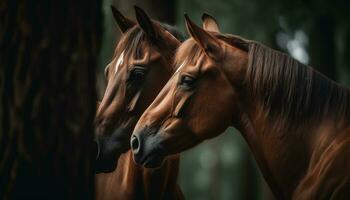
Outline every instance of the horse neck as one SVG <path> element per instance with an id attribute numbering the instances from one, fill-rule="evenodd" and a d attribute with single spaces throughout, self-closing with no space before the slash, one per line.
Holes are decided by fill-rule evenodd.
<path id="1" fill-rule="evenodd" d="M 251 51 L 248 55 L 240 54 L 234 60 L 246 60 L 241 67 L 238 63 L 225 71 L 231 80 L 233 86 L 238 83 L 245 83 L 235 88 L 239 94 L 241 100 L 239 104 L 241 111 L 233 125 L 242 133 L 250 147 L 265 178 L 273 190 L 276 196 L 281 198 L 290 196 L 308 167 L 311 157 L 314 153 L 314 148 L 321 139 L 325 141 L 323 146 L 327 145 L 338 131 L 348 125 L 350 121 L 350 94 L 349 90 L 341 88 L 331 81 L 308 67 L 298 63 L 276 51 L 265 51 L 266 47 L 253 44 L 253 50 L 258 51 L 256 55 Z M 281 103 L 289 106 L 287 111 L 298 111 L 298 106 L 302 109 L 301 112 L 307 115 L 301 114 L 290 117 Z M 300 92 L 294 94 L 296 101 L 292 103 L 285 97 L 294 92 Z M 257 75 L 264 75 L 269 74 L 266 79 L 258 79 Z M 272 86 L 270 84 L 271 79 L 280 84 Z M 293 64 L 291 68 L 284 68 L 285 63 Z M 277 102 L 277 104 L 263 102 L 267 97 L 270 102 Z M 283 78 L 275 79 L 271 75 L 278 75 Z M 277 57 L 284 58 L 280 61 L 272 60 Z M 264 51 L 267 53 L 258 55 L 259 51 Z M 252 56 L 259 55 L 255 61 Z M 278 73 L 269 69 L 277 69 Z M 240 76 L 242 80 L 234 80 Z M 339 125 L 339 121 L 343 121 L 343 125 Z M 294 78 L 292 83 L 288 78 Z M 274 90 L 279 93 L 269 93 Z M 295 88 L 281 88 L 286 86 Z M 300 87 L 306 89 L 301 92 Z M 311 86 L 312 90 L 305 90 Z M 237 71 L 243 73 L 237 75 Z M 284 94 L 280 92 L 289 91 Z M 313 105 L 316 102 L 318 107 Z M 269 96 L 264 94 L 274 94 Z M 244 69 L 239 71 L 236 69 Z"/>
<path id="2" fill-rule="evenodd" d="M 250 109 L 246 111 L 242 111 L 239 121 L 239 124 L 235 126 L 241 133 L 247 142 L 265 179 L 278 199 L 283 199 L 291 195 L 304 172 L 306 171 L 310 157 L 307 141 L 309 141 L 306 137 L 300 138 L 302 131 L 298 132 L 291 130 L 282 128 L 278 130 L 274 130 L 274 123 L 278 123 L 258 115 L 255 111 Z M 310 127 L 305 127 L 305 131 L 310 130 Z"/>
<path id="3" fill-rule="evenodd" d="M 241 132 L 251 149 L 262 173 L 273 191 L 275 195 L 279 199 L 285 199 L 291 196 L 307 171 L 312 161 L 319 159 L 324 151 L 341 132 L 347 125 L 349 121 L 345 119 L 345 123 L 335 123 L 334 119 L 322 118 L 320 120 L 310 121 L 306 120 L 298 124 L 276 127 L 276 124 L 280 124 L 280 119 L 271 118 L 266 116 L 260 108 L 259 104 L 252 102 L 246 104 L 240 115 L 239 124 L 235 125 Z"/>
<path id="4" fill-rule="evenodd" d="M 330 143 L 337 133 L 339 128 L 343 130 L 344 126 L 339 126 L 334 119 L 325 117 L 314 120 L 307 119 L 303 120 L 297 120 L 301 123 L 295 124 L 290 124 L 287 122 L 282 123 L 280 118 L 276 118 L 268 116 L 260 103 L 252 100 L 252 94 L 249 94 L 249 90 L 242 89 L 241 93 L 246 93 L 240 96 L 245 97 L 238 123 L 234 125 L 238 128 L 246 140 L 251 149 L 260 168 L 266 180 L 272 189 L 276 197 L 283 199 L 291 196 L 300 181 L 307 170 L 311 159 L 315 157 L 315 145 L 321 149 L 325 147 Z M 350 121 L 345 119 L 343 125 Z M 323 143 L 321 148 L 319 143 Z"/>
<path id="5" fill-rule="evenodd" d="M 96 191 L 97 189 L 97 199 L 161 199 L 166 197 L 170 197 L 174 195 L 178 195 L 179 189 L 177 183 L 177 179 L 179 168 L 179 155 L 166 159 L 161 167 L 156 169 L 147 169 L 134 163 L 132 156 L 132 152 L 128 151 L 120 156 L 117 168 L 111 173 L 100 175 L 97 176 Z"/>

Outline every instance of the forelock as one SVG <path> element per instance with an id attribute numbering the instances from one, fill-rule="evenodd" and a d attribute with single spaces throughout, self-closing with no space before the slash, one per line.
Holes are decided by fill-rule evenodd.
<path id="1" fill-rule="evenodd" d="M 194 39 L 190 38 L 181 44 L 179 48 L 177 50 L 176 55 L 175 53 L 174 65 L 178 67 L 178 68 L 184 66 L 187 63 L 193 63 L 201 57 L 202 53 L 204 53 L 202 49 L 200 47 L 195 41 Z M 178 71 L 180 69 L 176 70 Z"/>

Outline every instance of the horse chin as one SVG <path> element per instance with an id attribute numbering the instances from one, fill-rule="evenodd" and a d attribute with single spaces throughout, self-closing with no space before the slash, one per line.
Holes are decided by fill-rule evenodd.
<path id="1" fill-rule="evenodd" d="M 162 163 L 163 165 L 164 158 L 163 156 L 155 154 L 151 155 L 153 156 L 149 156 L 148 159 L 147 157 L 143 163 L 143 166 L 146 168 L 156 168 L 161 167 Z"/>
<path id="2" fill-rule="evenodd" d="M 143 153 L 144 154 L 135 156 L 135 153 L 133 157 L 133 158 L 135 162 L 136 163 L 145 167 L 146 168 L 156 168 L 161 167 L 165 158 L 165 155 L 162 149 L 160 148 L 152 148 L 154 147 L 148 149 L 144 149 Z"/>

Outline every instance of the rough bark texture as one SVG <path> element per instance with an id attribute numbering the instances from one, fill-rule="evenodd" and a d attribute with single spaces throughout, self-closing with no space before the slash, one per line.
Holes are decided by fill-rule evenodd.
<path id="1" fill-rule="evenodd" d="M 101 0 L 79 0 L 75 1 L 67 0 L 52 1 L 38 0 L 34 1 L 22 0 L 2 0 L 0 4 L 0 199 L 11 199 L 39 197 L 41 199 L 92 199 L 94 194 L 93 189 L 93 160 L 89 146 L 93 137 L 92 124 L 94 116 L 96 100 L 95 87 L 95 71 L 96 55 L 100 44 Z"/>

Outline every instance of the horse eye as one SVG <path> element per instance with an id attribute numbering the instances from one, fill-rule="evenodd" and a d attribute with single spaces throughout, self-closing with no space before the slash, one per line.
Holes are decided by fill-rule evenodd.
<path id="1" fill-rule="evenodd" d="M 127 81 L 133 83 L 138 83 L 144 80 L 146 74 L 146 70 L 143 67 L 137 66 L 135 67 L 131 70 Z"/>
<path id="2" fill-rule="evenodd" d="M 187 88 L 191 88 L 193 87 L 195 82 L 195 78 L 187 75 L 182 75 L 184 76 L 181 76 L 179 84 L 182 86 L 186 87 Z"/>

